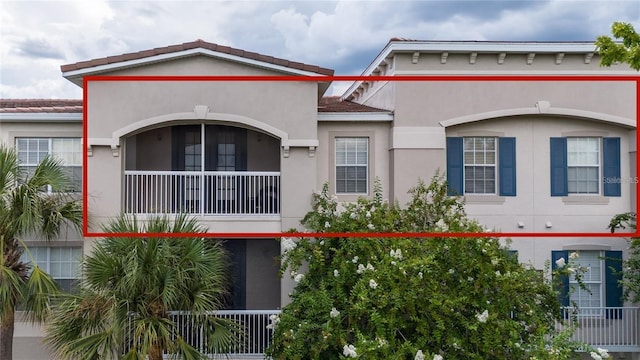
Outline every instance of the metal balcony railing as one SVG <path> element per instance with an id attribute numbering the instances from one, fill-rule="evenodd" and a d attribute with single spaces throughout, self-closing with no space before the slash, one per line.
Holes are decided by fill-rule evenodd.
<path id="1" fill-rule="evenodd" d="M 640 341 L 639 337 L 640 317 L 640 307 L 581 307 L 576 314 L 573 308 L 564 308 L 563 311 L 565 320 L 565 324 L 557 324 L 557 328 L 561 329 L 568 326 L 578 325 L 572 340 L 589 345 L 595 348 L 599 347 L 607 349 L 610 352 L 640 352 Z"/>
<path id="2" fill-rule="evenodd" d="M 280 172 L 261 172 L 195 171 L 125 171 L 124 184 L 124 212 L 132 214 L 171 214 L 184 213 L 204 215 L 280 215 Z"/>

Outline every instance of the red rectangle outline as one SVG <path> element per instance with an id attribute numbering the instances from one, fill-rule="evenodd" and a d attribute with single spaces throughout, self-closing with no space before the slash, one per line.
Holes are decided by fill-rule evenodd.
<path id="1" fill-rule="evenodd" d="M 486 81 L 578 81 L 631 81 L 636 83 L 636 124 L 640 123 L 640 75 L 427 75 L 423 76 L 87 76 L 83 77 L 83 144 L 88 144 L 88 82 L 93 81 L 249 81 L 255 82 L 270 81 L 304 81 L 319 82 L 348 81 L 356 82 L 365 81 L 467 81 L 475 82 Z M 87 191 L 88 147 L 83 145 L 83 185 L 82 198 L 83 218 L 82 231 L 84 237 L 200 237 L 223 238 L 264 238 L 293 237 L 349 237 L 358 238 L 373 237 L 377 238 L 402 237 L 418 238 L 427 237 L 583 237 L 621 237 L 640 236 L 638 228 L 635 232 L 599 233 L 566 232 L 550 233 L 531 232 L 527 233 L 489 232 L 476 233 L 430 232 L 395 232 L 391 233 L 369 232 L 348 233 L 336 232 L 324 232 L 320 233 L 304 232 L 286 232 L 264 233 L 255 232 L 237 233 L 122 233 L 88 232 L 88 202 Z M 640 133 L 636 130 L 636 176 L 639 168 L 640 160 L 637 155 L 637 147 L 640 142 Z M 640 201 L 640 194 L 636 183 L 636 209 Z"/>

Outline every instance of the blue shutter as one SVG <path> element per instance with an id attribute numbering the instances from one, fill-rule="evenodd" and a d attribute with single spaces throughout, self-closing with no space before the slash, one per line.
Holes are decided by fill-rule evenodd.
<path id="1" fill-rule="evenodd" d="M 621 280 L 622 272 L 622 251 L 605 251 L 605 305 L 607 308 L 612 307 L 623 307 L 622 296 L 622 288 L 619 282 Z M 620 309 L 606 309 L 606 318 L 615 319 L 621 318 L 622 314 Z"/>
<path id="2" fill-rule="evenodd" d="M 603 185 L 603 192 L 604 196 L 613 196 L 617 197 L 621 196 L 621 181 L 619 181 L 621 176 L 620 162 L 620 138 L 603 138 L 603 178 L 608 178 L 608 181 L 602 181 Z"/>
<path id="3" fill-rule="evenodd" d="M 550 138 L 550 174 L 551 196 L 568 196 L 567 170 L 567 143 L 566 138 Z"/>
<path id="4" fill-rule="evenodd" d="M 559 289 L 559 299 L 561 306 L 569 306 L 570 303 L 569 298 L 569 280 L 568 276 L 562 276 L 560 280 L 561 280 L 561 284 Z M 551 259 L 552 271 L 557 269 L 556 261 L 560 259 L 560 258 L 564 258 L 566 263 L 569 261 L 568 256 L 568 251 L 564 250 L 560 251 L 552 251 Z"/>
<path id="5" fill-rule="evenodd" d="M 516 141 L 514 137 L 501 137 L 499 140 L 498 152 L 499 150 L 499 196 L 516 196 Z"/>
<path id="6" fill-rule="evenodd" d="M 464 185 L 463 170 L 464 166 L 463 151 L 463 137 L 447 137 L 446 150 L 447 172 L 448 195 L 464 195 Z"/>

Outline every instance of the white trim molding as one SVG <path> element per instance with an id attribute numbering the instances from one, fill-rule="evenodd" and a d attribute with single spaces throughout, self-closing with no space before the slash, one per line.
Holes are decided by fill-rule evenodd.
<path id="1" fill-rule="evenodd" d="M 566 108 L 559 108 L 553 107 L 546 101 L 540 101 L 536 103 L 535 107 L 506 109 L 468 115 L 445 120 L 438 123 L 445 128 L 452 126 L 478 121 L 495 118 L 523 115 L 538 115 L 540 114 L 584 118 L 610 123 L 623 126 L 629 128 L 636 128 L 636 120 L 618 116 L 590 111 Z"/>
<path id="2" fill-rule="evenodd" d="M 51 113 L 43 112 L 41 113 L 0 113 L 0 122 L 11 122 L 15 121 L 24 122 L 82 122 L 83 118 L 83 113 Z"/>
<path id="3" fill-rule="evenodd" d="M 394 120 L 394 116 L 393 113 L 387 112 L 334 112 L 330 113 L 318 113 L 317 119 L 318 121 L 333 122 L 348 121 L 371 122 L 389 122 Z"/>

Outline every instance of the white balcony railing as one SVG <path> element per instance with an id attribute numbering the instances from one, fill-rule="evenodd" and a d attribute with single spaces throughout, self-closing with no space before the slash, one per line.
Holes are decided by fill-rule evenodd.
<path id="1" fill-rule="evenodd" d="M 566 320 L 565 324 L 557 324 L 558 331 L 564 327 L 574 325 L 577 320 L 578 327 L 571 340 L 589 345 L 595 348 L 604 348 L 611 352 L 640 352 L 639 330 L 640 324 L 640 307 L 630 307 L 606 308 L 581 308 L 581 311 L 592 314 L 596 312 L 602 316 L 573 316 L 571 307 L 563 310 Z M 224 310 L 211 313 L 218 317 L 232 320 L 241 326 L 243 332 L 238 338 L 236 344 L 227 355 L 231 357 L 262 357 L 266 348 L 271 344 L 273 332 L 266 327 L 271 323 L 270 316 L 280 314 L 280 310 Z M 198 349 L 205 349 L 203 334 L 193 322 L 188 312 L 173 312 L 170 317 L 178 327 L 186 330 L 180 335 L 184 336 L 184 340 Z M 212 358 L 217 354 L 211 354 Z"/>
<path id="2" fill-rule="evenodd" d="M 564 308 L 563 311 L 566 324 L 557 324 L 558 329 L 568 326 L 578 325 L 572 340 L 589 345 L 595 348 L 599 347 L 604 348 L 612 352 L 640 352 L 640 328 L 640 307 L 616 307 L 584 308 L 579 309 L 578 314 L 573 314 L 573 308 Z"/>
<path id="3" fill-rule="evenodd" d="M 124 186 L 124 212 L 135 214 L 168 214 L 185 213 L 205 215 L 276 215 L 280 213 L 280 172 L 238 172 L 216 171 L 125 171 Z"/>

